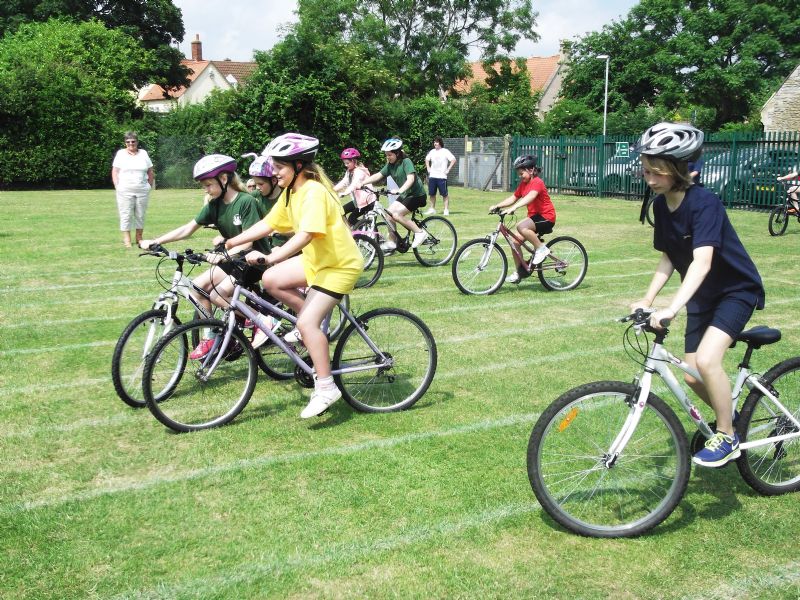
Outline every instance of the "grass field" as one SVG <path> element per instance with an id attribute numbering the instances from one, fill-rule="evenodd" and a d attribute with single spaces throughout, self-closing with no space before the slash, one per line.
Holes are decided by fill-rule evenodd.
<path id="1" fill-rule="evenodd" d="M 532 425 L 543 407 L 567 389 L 595 379 L 631 380 L 637 367 L 622 352 L 622 326 L 613 322 L 646 288 L 659 256 L 652 250 L 651 228 L 638 224 L 638 206 L 632 202 L 556 196 L 559 222 L 555 233 L 578 236 L 589 252 L 589 272 L 577 291 L 547 293 L 536 280 L 506 286 L 491 297 L 468 297 L 457 292 L 448 267 L 424 269 L 409 255 L 390 257 L 380 283 L 351 297 L 357 312 L 380 306 L 399 306 L 422 316 L 436 337 L 440 363 L 431 389 L 411 411 L 387 415 L 355 414 L 343 400 L 316 421 L 298 419 L 309 393 L 292 382 L 277 384 L 261 376 L 250 405 L 229 427 L 179 436 L 159 425 L 147 410 L 133 411 L 116 398 L 110 379 L 110 356 L 119 333 L 133 316 L 147 309 L 158 291 L 153 260 L 121 247 L 113 191 L 1 193 L 0 348 L 0 598 L 800 598 L 799 496 L 760 497 L 743 482 L 735 468 L 693 471 L 686 496 L 673 515 L 649 535 L 637 539 L 606 541 L 576 537 L 559 528 L 539 509 L 527 480 L 525 450 Z M 797 223 L 781 239 L 768 236 L 766 214 L 735 211 L 730 216 L 759 268 L 767 290 L 767 306 L 752 322 L 782 328 L 784 340 L 757 353 L 754 367 L 761 371 L 798 351 Z M 199 207 L 198 191 L 155 191 L 149 209 L 146 234 L 158 234 L 189 220 Z M 497 222 L 485 212 L 501 195 L 454 189 L 452 197 L 460 243 L 488 232 Z M 175 247 L 205 249 L 211 236 L 199 236 Z M 733 368 L 741 355 L 737 348 L 728 357 Z M 681 349 L 681 335 L 674 335 L 673 350 Z"/>

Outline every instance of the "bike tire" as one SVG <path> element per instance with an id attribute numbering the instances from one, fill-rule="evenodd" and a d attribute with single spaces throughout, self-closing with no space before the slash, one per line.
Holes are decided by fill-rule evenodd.
<path id="1" fill-rule="evenodd" d="M 736 465 L 742 477 L 752 488 L 761 494 L 771 496 L 800 490 L 800 437 L 743 450 Z M 798 428 L 754 387 L 749 393 L 742 407 L 738 425 L 738 433 L 741 442 L 751 442 L 771 436 L 797 432 Z M 783 405 L 796 419 L 800 420 L 800 357 L 795 357 L 778 363 L 760 378 L 764 386 L 774 391 Z"/>
<path id="2" fill-rule="evenodd" d="M 420 318 L 405 310 L 393 308 L 379 308 L 360 315 L 357 319 L 375 346 L 392 360 L 390 366 L 379 366 L 382 361 L 352 324 L 345 330 L 337 344 L 332 361 L 332 368 L 336 370 L 349 366 L 375 365 L 375 368 L 349 373 L 334 374 L 334 380 L 348 403 L 358 411 L 374 413 L 393 412 L 409 408 L 423 396 L 429 387 L 435 374 L 438 357 L 436 343 L 430 330 Z"/>
<path id="3" fill-rule="evenodd" d="M 768 225 L 768 229 L 771 236 L 781 236 L 786 232 L 788 225 L 789 218 L 786 205 L 782 204 L 772 208 L 769 215 Z"/>
<path id="4" fill-rule="evenodd" d="M 639 423 L 623 452 L 610 468 L 604 465 L 604 455 L 620 432 L 637 394 L 637 387 L 625 382 L 603 381 L 582 385 L 563 394 L 542 413 L 532 431 L 527 452 L 527 467 L 530 484 L 543 509 L 558 523 L 570 531 L 583 536 L 607 538 L 638 536 L 654 528 L 671 514 L 684 494 L 690 473 L 690 460 L 685 432 L 679 419 L 663 400 L 651 393 Z"/>
<path id="5" fill-rule="evenodd" d="M 584 280 L 588 267 L 588 256 L 584 247 L 577 239 L 567 236 L 553 238 L 547 245 L 551 252 L 536 269 L 541 284 L 549 291 L 566 291 L 574 289 Z"/>
<path id="6" fill-rule="evenodd" d="M 502 287 L 508 271 L 508 262 L 505 252 L 497 243 L 490 243 L 487 238 L 478 238 L 467 242 L 459 248 L 453 260 L 452 267 L 452 277 L 457 287 L 462 293 L 472 295 L 489 295 L 494 293 Z"/>
<path id="7" fill-rule="evenodd" d="M 355 286 L 357 288 L 366 288 L 370 287 L 376 283 L 382 274 L 384 266 L 384 254 L 379 245 L 372 237 L 364 234 L 356 234 L 353 236 L 364 260 L 364 269 Z"/>
<path id="8" fill-rule="evenodd" d="M 169 325 L 165 323 L 167 316 L 167 311 L 163 309 L 153 309 L 137 315 L 125 328 L 116 343 L 112 358 L 112 367 L 111 371 L 114 388 L 119 398 L 129 406 L 133 408 L 144 408 L 146 403 L 142 389 L 142 376 L 148 354 L 154 349 L 158 341 L 168 332 L 169 328 L 177 326 L 181 324 L 176 314 L 173 318 L 173 324 Z M 155 392 L 155 398 L 161 397 L 162 392 Z"/>
<path id="9" fill-rule="evenodd" d="M 455 228 L 449 220 L 439 216 L 429 216 L 419 224 L 428 233 L 428 237 L 419 247 L 412 249 L 418 262 L 424 266 L 440 266 L 448 263 L 454 256 L 457 244 L 457 234 Z"/>
<path id="10" fill-rule="evenodd" d="M 648 199 L 646 209 L 646 221 L 651 227 L 655 227 L 655 221 L 653 204 L 654 198 L 652 197 Z"/>
<path id="11" fill-rule="evenodd" d="M 143 377 L 143 391 L 148 408 L 157 420 L 175 432 L 190 432 L 222 426 L 233 420 L 244 408 L 250 400 L 257 380 L 258 370 L 254 351 L 239 328 L 233 330 L 229 348 L 221 348 L 227 325 L 222 321 L 214 319 L 203 319 L 183 325 L 164 336 L 148 358 Z M 185 360 L 179 377 L 166 395 L 159 399 L 153 395 L 153 385 L 158 389 L 163 389 L 162 380 L 169 376 L 171 365 L 175 364 L 176 354 L 196 333 L 202 339 L 215 339 L 215 346 L 207 356 L 198 360 L 189 359 Z M 220 351 L 226 354 L 210 377 L 204 381 L 205 372 Z"/>

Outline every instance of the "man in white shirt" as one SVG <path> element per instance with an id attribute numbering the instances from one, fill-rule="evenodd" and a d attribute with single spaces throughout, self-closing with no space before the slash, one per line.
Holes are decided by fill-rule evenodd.
<path id="1" fill-rule="evenodd" d="M 449 215 L 449 198 L 447 184 L 447 180 L 448 174 L 456 162 L 454 155 L 444 147 L 442 138 L 437 136 L 434 140 L 434 148 L 427 155 L 425 161 L 428 174 L 428 190 L 430 206 L 425 214 L 435 214 L 436 195 L 438 190 L 443 199 L 444 209 L 443 215 Z"/>

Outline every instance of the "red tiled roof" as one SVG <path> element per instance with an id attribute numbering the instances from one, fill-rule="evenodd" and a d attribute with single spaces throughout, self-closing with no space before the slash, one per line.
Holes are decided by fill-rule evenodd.
<path id="1" fill-rule="evenodd" d="M 180 63 L 190 70 L 188 77 L 190 85 L 208 65 L 212 61 L 197 61 L 185 59 Z M 164 89 L 158 85 L 152 85 L 145 95 L 140 98 L 140 101 L 152 101 L 165 99 Z M 181 87 L 168 93 L 168 98 L 176 99 L 183 95 L 187 88 L 182 86 Z"/>
<path id="2" fill-rule="evenodd" d="M 535 92 L 543 90 L 556 72 L 558 68 L 561 58 L 560 54 L 547 57 L 531 57 L 526 60 L 526 65 L 531 84 L 531 91 Z M 466 79 L 456 82 L 454 89 L 461 94 L 469 91 L 473 83 L 483 83 L 487 80 L 487 75 L 480 62 L 474 62 L 469 64 L 472 71 L 472 76 Z"/>
<path id="3" fill-rule="evenodd" d="M 191 84 L 210 63 L 225 77 L 232 75 L 240 85 L 256 70 L 257 63 L 253 62 L 240 62 L 227 60 L 219 61 L 197 61 L 185 59 L 180 62 L 190 70 L 188 78 L 191 86 Z M 165 100 L 164 90 L 161 86 L 153 85 L 140 99 L 141 102 Z M 182 96 L 186 91 L 187 87 L 181 87 L 176 90 L 169 92 L 168 97 L 172 99 L 176 99 Z"/>

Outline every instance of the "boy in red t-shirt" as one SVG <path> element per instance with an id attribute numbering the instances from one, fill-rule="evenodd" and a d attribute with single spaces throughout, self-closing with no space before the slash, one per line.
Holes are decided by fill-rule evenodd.
<path id="1" fill-rule="evenodd" d="M 521 182 L 512 195 L 490 208 L 492 210 L 503 208 L 502 214 L 510 214 L 523 205 L 527 205 L 527 217 L 518 223 L 516 229 L 519 234 L 533 245 L 535 249 L 532 264 L 537 265 L 541 263 L 550 252 L 549 248 L 539 239 L 538 235 L 552 232 L 556 219 L 556 213 L 544 183 L 539 176 L 540 170 L 537 165 L 537 157 L 530 155 L 525 155 L 517 158 L 513 163 Z M 505 279 L 509 283 L 518 283 L 523 278 L 530 276 L 528 270 L 519 260 L 516 253 L 512 253 L 518 270 Z M 520 244 L 512 240 L 515 249 L 520 250 Z"/>

